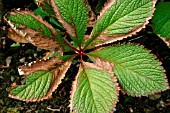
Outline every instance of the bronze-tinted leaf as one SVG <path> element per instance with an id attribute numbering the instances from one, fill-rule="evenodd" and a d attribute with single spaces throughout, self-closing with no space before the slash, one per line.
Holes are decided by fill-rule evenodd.
<path id="1" fill-rule="evenodd" d="M 96 21 L 97 17 L 95 13 L 93 11 L 90 5 L 88 0 L 83 0 L 85 1 L 88 12 L 88 22 L 87 26 L 89 27 L 93 27 Z"/>
<path id="2" fill-rule="evenodd" d="M 43 70 L 34 72 L 35 73 L 30 74 L 27 76 L 26 77 L 26 84 L 24 85 L 19 85 L 12 87 L 11 86 L 12 90 L 10 92 L 9 97 L 16 99 L 25 101 L 30 102 L 38 101 L 42 101 L 42 100 L 50 98 L 52 96 L 52 92 L 56 89 L 61 82 L 61 81 L 64 77 L 67 71 L 71 64 L 71 63 L 72 62 L 68 61 L 64 63 L 60 65 L 59 65 L 54 69 L 46 71 Z"/>
<path id="3" fill-rule="evenodd" d="M 62 50 L 59 48 L 61 48 L 60 44 L 56 41 L 55 37 L 57 37 L 57 33 L 55 29 L 49 24 L 45 21 L 39 16 L 38 15 L 34 15 L 33 12 L 27 11 L 12 11 L 14 12 L 9 12 L 4 18 L 4 19 L 11 27 L 8 34 L 9 38 L 10 38 L 18 42 L 25 43 L 30 43 L 42 49 L 57 51 L 55 50 Z"/>
<path id="4" fill-rule="evenodd" d="M 52 4 L 53 9 L 56 14 L 56 16 L 59 21 L 63 26 L 66 30 L 68 34 L 72 35 L 72 36 L 76 37 L 76 31 L 74 27 L 74 25 L 70 24 L 62 18 L 61 13 L 60 15 L 59 9 L 56 5 L 54 0 L 50 0 Z"/>
<path id="5" fill-rule="evenodd" d="M 44 97 L 47 98 L 52 95 L 52 91 L 53 92 L 57 89 L 58 85 L 62 82 L 62 80 L 65 76 L 66 73 L 70 66 L 72 62 L 70 61 L 68 61 L 66 62 L 57 68 L 54 72 L 54 79 L 49 90 L 48 91 L 46 96 Z"/>
<path id="6" fill-rule="evenodd" d="M 97 18 L 99 18 L 107 11 L 105 10 L 109 10 L 115 2 L 117 0 L 107 0 L 107 1 L 104 5 L 101 11 L 100 12 L 100 16 Z"/>
<path id="7" fill-rule="evenodd" d="M 56 65 L 60 65 L 64 62 L 60 59 L 55 57 L 53 57 L 49 59 L 44 59 L 32 62 L 26 65 L 20 66 L 18 68 L 19 74 L 22 75 L 28 75 L 40 70 L 42 70 L 49 71 L 49 70 L 54 68 L 58 66 Z"/>
<path id="8" fill-rule="evenodd" d="M 56 17 L 61 24 L 62 24 L 65 29 L 67 33 L 73 37 L 74 37 L 78 38 L 74 40 L 78 40 L 74 42 L 80 46 L 83 42 L 84 44 L 84 37 L 87 25 L 88 19 L 88 13 L 86 7 L 86 6 L 83 0 L 51 0 L 52 5 L 53 9 L 56 14 Z"/>
<path id="9" fill-rule="evenodd" d="M 8 29 L 8 35 L 7 33 L 8 38 L 9 38 L 17 42 L 22 43 L 28 43 L 28 41 L 18 34 L 11 28 Z"/>
<path id="10" fill-rule="evenodd" d="M 91 112 L 106 113 L 111 112 L 116 105 L 116 104 L 118 100 L 118 95 L 119 89 L 116 77 L 113 76 L 113 66 L 112 64 L 108 65 L 108 62 L 103 61 L 100 59 L 98 59 L 96 60 L 100 62 L 98 64 L 97 61 L 94 65 L 94 63 L 82 62 L 77 75 L 74 82 L 73 83 L 70 98 L 71 98 L 70 102 L 70 106 L 71 112 L 81 113 L 93 113 Z M 110 69 L 105 67 L 103 64 L 107 64 Z M 89 108 L 90 109 L 85 109 L 85 108 Z"/>

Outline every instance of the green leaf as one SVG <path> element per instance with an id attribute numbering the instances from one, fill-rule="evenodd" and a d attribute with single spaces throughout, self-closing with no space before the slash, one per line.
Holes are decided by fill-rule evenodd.
<path id="1" fill-rule="evenodd" d="M 151 17 L 153 10 L 153 8 L 155 4 L 155 0 L 116 0 L 115 2 L 111 1 L 109 1 L 105 7 L 103 9 L 100 14 L 100 16 L 93 29 L 91 35 L 91 40 L 87 42 L 87 45 L 92 42 L 92 45 L 99 45 L 104 43 L 108 43 L 123 39 L 134 34 L 136 34 L 136 32 L 138 32 L 143 28 L 144 28 L 148 21 Z M 100 40 L 100 42 L 96 42 L 96 40 Z M 93 43 L 92 41 L 95 39 L 95 40 Z"/>
<path id="2" fill-rule="evenodd" d="M 84 0 L 54 0 L 55 3 L 52 2 L 52 5 L 55 12 L 59 21 L 63 26 L 66 30 L 71 36 L 79 38 L 79 43 L 82 43 L 83 41 L 83 40 L 85 33 L 87 25 L 88 20 L 87 11 L 85 4 L 83 1 Z"/>
<path id="3" fill-rule="evenodd" d="M 39 100 L 43 99 L 43 98 L 47 93 L 53 80 L 54 76 L 54 72 L 40 71 L 38 71 L 34 73 L 27 76 L 26 83 L 26 85 L 18 86 L 14 87 L 12 91 L 10 93 L 10 97 L 16 97 L 14 96 L 12 95 L 16 95 L 19 99 L 28 101 L 29 100 Z"/>
<path id="4" fill-rule="evenodd" d="M 101 50 L 99 50 L 95 52 L 91 52 L 90 55 L 94 57 L 98 57 L 100 58 L 108 61 L 114 63 L 114 72 L 123 90 L 124 91 L 130 95 L 141 96 L 142 96 L 166 90 L 169 87 L 165 76 L 164 70 L 161 65 L 160 67 L 160 62 L 154 59 L 156 58 L 151 54 L 147 50 L 140 46 L 132 44 L 123 44 L 125 45 L 120 45 L 108 47 Z"/>
<path id="5" fill-rule="evenodd" d="M 13 12 L 9 12 L 4 18 L 5 20 L 10 26 L 11 27 L 8 33 L 8 37 L 15 41 L 23 43 L 30 43 L 42 49 L 51 50 L 61 50 L 60 44 L 58 42 L 59 30 L 55 30 L 52 26 L 42 19 L 39 15 L 35 15 L 33 12 L 27 11 L 20 11 L 14 10 Z"/>
<path id="6" fill-rule="evenodd" d="M 38 8 L 34 10 L 34 14 L 36 14 L 40 15 L 43 19 L 47 16 L 49 16 L 47 13 L 39 8 Z"/>
<path id="7" fill-rule="evenodd" d="M 50 17 L 49 22 L 50 22 L 55 25 L 63 29 L 64 29 L 62 25 L 61 26 L 61 22 L 60 24 L 57 19 L 51 18 Z"/>
<path id="8" fill-rule="evenodd" d="M 13 87 L 11 91 L 10 92 L 9 97 L 21 100 L 33 102 L 31 101 L 40 101 L 49 98 L 56 89 L 61 82 L 61 81 L 64 77 L 67 71 L 71 64 L 71 62 L 69 61 L 66 62 L 54 69 L 54 68 L 51 70 L 46 70 L 49 68 L 50 68 L 50 63 L 52 63 L 47 61 L 48 65 L 47 66 L 46 65 L 47 69 L 44 70 L 43 69 L 41 70 L 35 68 L 40 68 L 35 66 L 36 65 L 38 66 L 38 63 L 40 64 L 41 62 L 36 63 L 36 64 L 32 64 L 29 66 L 33 69 L 30 69 L 30 71 L 39 70 L 33 73 L 28 75 L 24 73 L 26 77 L 26 84 L 24 85 L 17 86 Z M 19 71 L 23 71 L 24 69 L 24 67 L 21 67 L 23 68 Z M 29 74 L 28 70 L 24 70 L 27 71 Z M 41 64 L 40 67 L 42 67 Z M 31 65 L 35 65 L 33 66 Z"/>
<path id="9" fill-rule="evenodd" d="M 52 8 L 51 3 L 50 1 L 52 0 L 34 0 L 35 2 L 38 6 L 40 8 L 44 11 L 49 15 L 52 17 L 55 17 L 55 14 Z"/>
<path id="10" fill-rule="evenodd" d="M 154 13 L 154 15 L 152 19 L 153 27 L 153 29 L 155 33 L 160 34 L 161 37 L 166 37 L 164 38 L 169 39 L 170 37 L 170 11 L 169 13 L 170 9 L 170 2 L 159 2 L 156 7 L 156 9 Z"/>
<path id="11" fill-rule="evenodd" d="M 96 7 L 95 11 L 96 13 L 100 13 L 100 11 L 104 5 L 104 3 L 108 0 L 99 0 Z"/>
<path id="12" fill-rule="evenodd" d="M 105 70 L 91 63 L 83 62 L 82 65 L 84 66 L 80 66 L 79 71 L 73 84 L 72 92 L 71 96 L 71 111 L 73 108 L 73 112 L 74 110 L 78 113 L 107 113 L 112 111 L 114 109 L 112 109 L 115 105 L 117 103 L 118 95 L 118 89 L 116 81 L 115 83 L 115 79 L 112 75 L 112 74 Z"/>
<path id="13" fill-rule="evenodd" d="M 63 29 L 62 25 L 60 24 L 56 18 L 52 17 L 50 17 L 50 15 L 46 12 L 39 8 L 38 7 L 35 11 L 34 9 L 34 14 L 38 14 L 39 15 L 44 19 L 45 17 L 49 17 L 49 22 L 50 22 L 55 25 Z"/>
<path id="14" fill-rule="evenodd" d="M 7 17 L 8 20 L 15 23 L 14 26 L 17 28 L 19 28 L 20 25 L 23 25 L 24 26 L 40 32 L 45 34 L 46 35 L 50 37 L 53 35 L 56 35 L 56 31 L 48 24 L 44 22 L 46 21 L 44 21 L 40 18 L 42 17 L 36 16 L 31 12 L 21 11 L 20 12 L 16 11 L 15 12 L 11 12 Z"/>

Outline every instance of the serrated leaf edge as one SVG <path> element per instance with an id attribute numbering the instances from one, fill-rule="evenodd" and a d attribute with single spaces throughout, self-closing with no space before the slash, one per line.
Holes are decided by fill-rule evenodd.
<path id="1" fill-rule="evenodd" d="M 25 10 L 27 11 L 23 10 L 21 10 L 17 11 L 19 10 L 14 10 L 14 11 L 7 13 L 4 17 L 4 19 L 8 24 L 9 22 L 6 17 L 8 14 L 15 14 L 13 15 L 18 14 L 24 15 L 27 14 L 31 16 L 35 19 L 41 23 L 43 23 L 43 25 L 44 25 L 48 28 L 49 28 L 53 35 L 56 36 L 57 34 L 57 32 L 55 30 L 47 21 L 43 20 L 41 16 L 40 15 L 36 15 L 31 11 Z M 14 27 L 14 25 L 11 26 L 11 24 L 9 24 L 13 29 Z"/>
<path id="2" fill-rule="evenodd" d="M 146 96 L 147 97 L 151 95 L 165 91 L 169 89 L 170 89 L 170 88 L 167 77 L 165 73 L 166 73 L 166 70 L 163 68 L 162 63 L 157 57 L 157 56 L 152 53 L 152 50 L 148 50 L 144 45 L 142 45 L 135 43 L 131 43 L 129 42 L 128 44 L 138 45 L 139 46 L 148 51 L 149 51 L 149 55 L 150 54 L 155 57 L 153 58 L 158 61 L 160 66 L 161 66 L 162 69 L 164 73 L 164 77 L 166 81 L 165 82 L 166 85 L 168 86 L 167 89 L 163 90 L 160 90 L 156 92 L 153 92 L 147 95 L 143 95 L 137 96 L 139 95 L 133 95 L 129 94 L 126 92 L 121 88 L 121 92 L 124 94 L 126 94 L 133 97 L 139 97 Z M 120 85 L 120 87 L 121 87 L 121 86 Z"/>
<path id="3" fill-rule="evenodd" d="M 166 42 L 166 44 L 170 49 L 170 37 L 167 41 L 166 38 L 162 37 L 161 37 L 158 33 L 157 35 L 165 44 Z"/>
<path id="4" fill-rule="evenodd" d="M 28 41 L 23 38 L 23 37 L 18 34 L 11 28 L 9 28 L 8 31 L 7 37 L 17 42 L 22 43 L 28 43 Z"/>
<path id="5" fill-rule="evenodd" d="M 46 59 L 42 59 L 35 61 L 29 63 L 22 66 L 19 66 L 18 69 L 19 75 L 25 75 L 25 76 L 33 73 L 37 71 L 42 70 L 48 71 L 53 68 L 55 68 L 59 63 L 60 65 L 64 62 L 62 60 L 56 57 L 51 57 L 53 58 Z"/>
<path id="6" fill-rule="evenodd" d="M 116 1 L 117 0 L 107 0 L 107 3 L 106 1 L 101 11 L 100 12 L 99 16 L 97 17 L 98 19 L 103 15 L 106 10 L 109 10 Z"/>
<path id="7" fill-rule="evenodd" d="M 69 69 L 72 62 L 70 61 L 68 61 L 66 62 L 60 67 L 58 68 L 60 68 L 59 73 L 60 76 L 55 76 L 55 78 L 54 78 L 52 86 L 51 85 L 52 89 L 51 87 L 50 89 L 47 93 L 44 99 L 50 98 L 48 97 L 51 96 L 53 92 L 57 89 L 58 85 L 61 83 L 63 78 L 64 78 L 67 71 Z M 61 71 L 62 70 L 64 71 Z M 56 71 L 55 72 L 56 74 Z"/>
<path id="8" fill-rule="evenodd" d="M 159 64 L 164 72 L 164 77 L 166 81 L 165 82 L 166 85 L 168 86 L 167 89 L 158 91 L 156 92 L 150 93 L 152 94 L 144 95 L 139 95 L 141 96 L 137 95 L 132 95 L 127 93 L 129 92 L 124 91 L 121 86 L 122 85 L 119 86 L 121 91 L 124 95 L 127 94 L 128 96 L 137 97 L 147 96 L 152 95 L 156 93 L 162 92 L 170 89 L 170 84 L 169 86 L 168 80 L 166 74 L 166 70 L 163 68 L 162 63 L 157 57 L 157 56 L 152 53 L 152 50 L 147 49 L 144 45 L 140 45 L 139 43 L 133 43 L 135 42 L 131 43 L 133 42 L 130 42 L 126 43 L 126 44 L 137 45 L 148 51 L 148 52 L 155 57 L 153 58 L 159 62 Z M 103 49 L 107 47 L 102 47 L 101 47 L 99 48 L 98 48 L 94 51 L 98 51 Z M 115 43 L 114 45 L 106 46 L 108 47 L 113 46 L 115 46 Z M 99 57 L 95 56 L 92 57 L 98 58 L 101 59 Z M 124 45 L 125 44 L 120 44 L 120 45 Z"/>
<path id="9" fill-rule="evenodd" d="M 66 62 L 55 70 L 54 72 L 54 76 L 52 84 L 51 84 L 49 89 L 47 93 L 44 97 L 33 99 L 24 99 L 24 100 L 19 97 L 20 96 L 13 95 L 9 93 L 8 97 L 24 101 L 29 102 L 42 101 L 42 100 L 50 98 L 53 92 L 57 89 L 58 85 L 62 82 L 62 80 L 64 77 L 71 64 L 71 61 L 68 61 Z M 59 74 L 59 76 L 55 75 L 58 74 Z"/>
<path id="10" fill-rule="evenodd" d="M 85 2 L 88 13 L 88 20 L 87 27 L 93 27 L 97 19 L 97 17 L 95 13 L 93 11 L 90 5 L 88 0 L 84 0 L 84 2 Z"/>
<path id="11" fill-rule="evenodd" d="M 73 98 L 77 88 L 77 84 L 78 76 L 83 70 L 83 68 L 89 68 L 87 67 L 92 68 L 94 68 L 98 70 L 103 70 L 103 67 L 102 69 L 101 65 L 97 65 L 99 64 L 94 65 L 91 63 L 82 61 L 80 65 L 79 70 L 76 76 L 74 81 L 73 81 L 70 93 L 70 98 L 69 102 L 70 102 L 69 106 L 70 108 L 70 112 L 75 113 L 77 112 L 73 109 Z M 115 77 L 113 72 L 110 72 L 110 70 L 109 70 L 105 68 L 104 68 L 105 71 L 109 72 L 111 76 L 113 77 L 113 81 L 117 87 L 116 93 L 117 91 L 117 99 L 114 103 L 113 107 L 111 108 L 115 108 L 118 101 L 120 101 L 118 99 L 119 93 L 119 89 L 120 91 L 119 85 L 117 81 L 117 78 Z"/>
<path id="12" fill-rule="evenodd" d="M 157 1 L 158 0 L 152 0 L 152 6 L 151 11 L 152 9 L 151 13 L 152 12 L 150 16 L 145 19 L 144 23 L 140 26 L 138 26 L 134 27 L 134 30 L 127 34 L 123 35 L 114 35 L 109 37 L 101 35 L 101 34 L 94 39 L 98 39 L 96 38 L 100 39 L 100 37 L 103 37 L 108 39 L 110 39 L 106 41 L 106 42 L 93 45 L 96 47 L 99 46 L 106 44 L 109 44 L 117 41 L 122 40 L 125 38 L 131 37 L 131 36 L 136 34 L 146 27 L 146 26 L 149 22 L 149 21 L 152 17 L 155 10 L 155 5 Z M 91 36 L 92 38 L 92 34 L 90 34 L 90 38 L 88 39 L 92 39 Z M 112 5 L 114 4 L 113 2 Z"/>
<path id="13" fill-rule="evenodd" d="M 21 43 L 21 42 L 25 43 L 29 43 L 33 44 L 33 45 L 43 49 L 55 51 L 53 50 L 59 50 L 59 51 L 63 49 L 58 46 L 59 43 L 55 40 L 53 38 L 45 37 L 46 39 L 50 40 L 50 41 L 55 43 L 55 45 L 51 46 L 48 45 L 50 47 L 46 47 L 44 46 L 48 46 L 47 45 L 43 46 L 45 45 L 41 46 L 39 45 L 40 43 L 39 44 L 40 40 L 37 44 L 37 42 L 34 42 L 34 38 L 33 40 L 32 37 L 26 33 L 21 30 L 17 29 L 11 21 L 7 20 L 6 16 L 10 13 L 14 15 L 17 14 L 23 14 L 21 15 L 27 14 L 31 16 L 44 25 L 51 30 L 52 33 L 55 37 L 57 34 L 57 32 L 55 30 L 50 24 L 43 20 L 42 19 L 40 16 L 41 15 L 34 15 L 34 13 L 30 11 L 22 11 L 14 10 L 14 12 L 10 12 L 4 16 L 4 19 L 6 23 L 10 25 L 11 29 L 12 30 L 16 32 L 16 35 L 18 35 L 22 37 L 23 39 L 22 41 L 16 40 L 14 41 L 17 41 Z M 14 38 L 8 37 L 12 39 Z"/>
<path id="14" fill-rule="evenodd" d="M 63 26 L 66 30 L 67 33 L 74 37 L 76 37 L 76 30 L 73 25 L 71 25 L 63 19 L 62 18 L 61 13 L 60 15 L 59 9 L 56 5 L 55 1 L 54 0 L 50 0 L 51 2 L 52 7 L 56 15 L 56 17 L 58 20 Z"/>

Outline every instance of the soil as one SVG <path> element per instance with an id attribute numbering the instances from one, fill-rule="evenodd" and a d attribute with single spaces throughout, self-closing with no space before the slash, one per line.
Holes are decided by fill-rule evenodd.
<path id="1" fill-rule="evenodd" d="M 69 98 L 70 94 L 69 92 L 71 88 L 71 84 L 77 72 L 76 64 L 73 64 L 67 73 L 65 78 L 64 78 L 62 83 L 49 99 L 39 102 L 29 102 L 29 103 L 9 98 L 8 95 L 10 86 L 12 83 L 23 84 L 25 81 L 18 74 L 17 66 L 34 61 L 43 57 L 46 51 L 39 49 L 34 46 L 30 44 L 20 44 L 19 46 L 11 47 L 12 44 L 17 43 L 9 39 L 8 39 L 6 35 L 8 26 L 2 22 L 0 25 L 0 113 L 54 113 L 69 113 Z M 115 113 L 170 113 L 170 90 L 168 90 L 163 92 L 146 97 L 132 97 L 127 95 L 123 95 L 120 91 L 119 101 L 115 109 L 114 108 Z M 170 84 L 170 50 L 164 42 L 156 35 L 152 32 L 151 24 L 149 24 L 146 29 L 142 31 L 137 35 L 133 37 L 116 43 L 137 43 L 152 51 L 150 52 L 155 55 L 162 64 L 166 72 L 167 77 Z M 7 0 L 3 2 L 5 12 L 10 10 L 14 8 L 18 8 L 19 7 L 24 9 L 25 8 L 35 9 L 36 7 L 32 0 Z"/>

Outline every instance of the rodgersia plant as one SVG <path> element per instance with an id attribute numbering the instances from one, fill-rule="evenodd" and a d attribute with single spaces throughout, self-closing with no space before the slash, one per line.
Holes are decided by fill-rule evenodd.
<path id="1" fill-rule="evenodd" d="M 49 22 L 45 21 L 43 16 L 36 15 L 31 11 L 15 10 L 6 14 L 3 19 L 10 25 L 8 37 L 20 43 L 30 43 L 42 49 L 51 51 L 42 59 L 35 61 L 23 66 L 18 67 L 19 74 L 25 77 L 26 81 L 25 85 L 19 85 L 12 87 L 9 97 L 29 102 L 40 101 L 49 98 L 61 82 L 69 68 L 74 58 L 79 58 L 79 69 L 74 81 L 73 82 L 70 94 L 70 111 L 80 113 L 106 113 L 111 112 L 116 105 L 120 89 L 124 93 L 129 95 L 138 97 L 145 96 L 166 90 L 169 88 L 163 67 L 159 61 L 155 59 L 155 56 L 142 46 L 135 44 L 127 43 L 129 44 L 112 44 L 113 42 L 127 38 L 135 34 L 145 27 L 145 26 L 151 18 L 153 14 L 156 0 L 108 0 L 101 9 L 103 1 L 99 0 L 95 14 L 87 1 L 79 0 L 35 0 L 38 6 L 42 9 L 44 14 L 49 16 Z"/>

